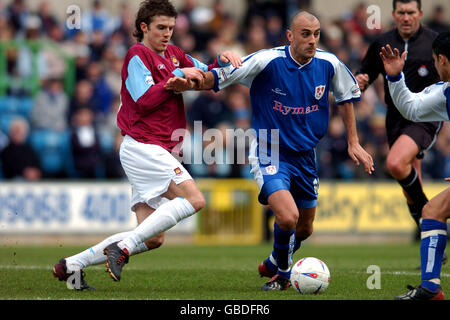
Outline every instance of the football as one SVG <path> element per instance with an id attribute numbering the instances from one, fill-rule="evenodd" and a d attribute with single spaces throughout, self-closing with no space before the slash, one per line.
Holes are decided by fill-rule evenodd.
<path id="1" fill-rule="evenodd" d="M 330 273 L 328 268 L 326 264 L 322 261 L 314 257 L 305 257 L 296 262 L 293 266 L 291 270 L 291 276 L 290 281 L 293 288 L 301 294 L 316 294 L 324 292 L 327 288 L 329 284 L 330 280 Z"/>

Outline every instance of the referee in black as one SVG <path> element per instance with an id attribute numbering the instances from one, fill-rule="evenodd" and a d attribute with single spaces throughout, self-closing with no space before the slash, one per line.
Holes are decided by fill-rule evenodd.
<path id="1" fill-rule="evenodd" d="M 370 46 L 360 68 L 356 73 L 356 78 L 361 90 L 365 90 L 372 82 L 376 80 L 380 73 L 384 76 L 385 102 L 387 106 L 386 123 L 387 136 L 390 149 L 386 161 L 386 166 L 390 174 L 396 179 L 403 189 L 410 213 L 420 230 L 420 221 L 422 209 L 428 200 L 422 189 L 421 176 L 421 160 L 426 150 L 432 147 L 442 126 L 442 122 L 415 123 L 404 119 L 395 106 L 390 95 L 386 79 L 386 75 L 380 55 L 381 47 L 389 44 L 392 49 L 396 48 L 401 52 L 408 51 L 404 71 L 407 86 L 414 92 L 420 92 L 426 87 L 439 81 L 439 76 L 434 66 L 431 45 L 437 34 L 430 29 L 423 27 L 420 22 L 423 15 L 421 7 L 421 0 L 393 0 L 393 10 L 392 15 L 396 24 L 396 28 L 378 36 Z"/>

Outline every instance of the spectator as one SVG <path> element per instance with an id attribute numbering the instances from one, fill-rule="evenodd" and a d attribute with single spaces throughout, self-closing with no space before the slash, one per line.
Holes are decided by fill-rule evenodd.
<path id="1" fill-rule="evenodd" d="M 67 97 L 63 90 L 63 85 L 60 79 L 53 78 L 44 82 L 44 87 L 38 94 L 35 99 L 33 108 L 31 114 L 31 122 L 33 129 L 47 129 L 57 131 L 63 131 L 67 129 L 67 118 L 69 110 L 69 102 Z"/>
<path id="2" fill-rule="evenodd" d="M 50 31 L 56 26 L 58 26 L 58 21 L 51 11 L 51 8 L 49 3 L 48 0 L 43 0 L 39 5 L 38 13 L 37 13 L 42 23 L 41 32 L 42 34 L 46 34 L 46 35 L 50 34 Z"/>
<path id="3" fill-rule="evenodd" d="M 7 179 L 22 179 L 30 181 L 35 181 L 40 179 L 42 175 L 37 155 L 28 143 L 26 142 L 28 137 L 29 129 L 27 121 L 22 118 L 17 118 L 10 123 L 9 134 L 9 143 L 1 152 L 1 157 L 3 177 Z"/>
<path id="4" fill-rule="evenodd" d="M 94 106 L 92 102 L 94 93 L 92 83 L 86 80 L 80 80 L 76 85 L 75 89 L 75 93 L 72 98 L 70 102 L 69 116 L 68 118 L 70 121 L 78 109 L 85 108 L 89 109 L 94 110 Z"/>
<path id="5" fill-rule="evenodd" d="M 98 0 L 94 0 L 92 3 L 92 8 L 83 12 L 82 19 L 83 30 L 90 35 L 94 32 L 99 30 L 103 32 L 107 36 L 109 36 L 115 28 L 116 29 L 120 24 L 120 19 L 111 15 L 103 6 L 102 1 Z"/>
<path id="6" fill-rule="evenodd" d="M 25 27 L 25 21 L 29 13 L 29 11 L 26 7 L 25 2 L 24 0 L 13 0 L 7 8 L 6 11 L 7 15 L 12 26 L 14 30 L 14 33 L 19 34 L 20 34 L 24 31 Z"/>
<path id="7" fill-rule="evenodd" d="M 104 74 L 104 69 L 102 65 L 98 62 L 90 62 L 87 72 L 88 80 L 92 83 L 93 89 L 92 103 L 96 117 L 100 117 L 99 120 L 103 117 L 109 112 L 114 98 L 114 94 L 111 89 L 106 80 Z"/>
<path id="8" fill-rule="evenodd" d="M 188 116 L 191 123 L 195 121 L 201 121 L 204 129 L 215 128 L 220 123 L 226 122 L 231 123 L 233 118 L 233 114 L 228 105 L 225 98 L 226 98 L 225 93 L 220 93 L 222 92 L 215 93 L 211 91 L 206 91 L 201 93 L 199 97 L 192 103 Z"/>
<path id="9" fill-rule="evenodd" d="M 98 61 L 102 58 L 104 51 L 106 47 L 106 38 L 105 33 L 100 29 L 98 29 L 93 31 L 90 44 L 89 46 L 90 48 L 90 60 L 93 61 Z"/>
<path id="10" fill-rule="evenodd" d="M 120 130 L 116 130 L 114 137 L 114 146 L 113 150 L 105 155 L 105 178 L 110 179 L 125 179 L 126 177 L 125 173 L 122 166 L 120 162 L 119 154 L 120 148 L 121 142 L 122 144 L 123 137 L 120 132 Z"/>
<path id="11" fill-rule="evenodd" d="M 443 6 L 439 5 L 437 5 L 434 9 L 432 16 L 432 17 L 428 23 L 427 22 L 428 27 L 438 33 L 449 31 L 450 31 L 450 25 L 446 22 L 445 13 Z"/>
<path id="12" fill-rule="evenodd" d="M 80 178 L 97 178 L 101 176 L 101 171 L 103 168 L 101 148 L 99 138 L 94 123 L 94 114 L 91 109 L 85 108 L 81 108 L 76 111 L 73 120 L 73 127 L 71 137 L 71 144 L 74 161 L 74 165 Z"/>
<path id="13" fill-rule="evenodd" d="M 282 18 L 274 11 L 270 11 L 266 19 L 267 31 L 267 38 L 270 46 L 275 47 L 287 44 L 287 40 L 284 29 L 283 24 Z"/>

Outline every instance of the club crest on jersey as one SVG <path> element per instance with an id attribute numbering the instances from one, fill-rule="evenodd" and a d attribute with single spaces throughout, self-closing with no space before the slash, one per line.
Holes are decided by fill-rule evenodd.
<path id="1" fill-rule="evenodd" d="M 175 56 L 171 56 L 171 60 L 174 66 L 177 67 L 181 64 L 179 62 Z"/>
<path id="2" fill-rule="evenodd" d="M 422 65 L 418 70 L 418 74 L 422 77 L 426 77 L 429 73 L 429 72 L 425 65 Z"/>
<path id="3" fill-rule="evenodd" d="M 315 87 L 315 98 L 318 100 L 320 100 L 322 97 L 325 91 L 326 86 L 324 85 L 320 85 Z"/>
<path id="4" fill-rule="evenodd" d="M 174 169 L 175 174 L 178 176 L 182 174 L 182 170 L 178 167 Z"/>
<path id="5" fill-rule="evenodd" d="M 277 168 L 275 166 L 271 165 L 272 166 L 267 166 L 265 169 L 266 173 L 269 175 L 273 175 L 277 173 Z"/>

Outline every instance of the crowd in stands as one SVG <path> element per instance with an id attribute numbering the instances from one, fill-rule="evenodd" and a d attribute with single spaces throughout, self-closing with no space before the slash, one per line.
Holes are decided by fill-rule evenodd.
<path id="1" fill-rule="evenodd" d="M 0 69 L 0 83 L 4 84 L 5 90 L 0 92 L 0 179 L 14 179 L 31 180 L 68 178 L 85 179 L 126 179 L 117 156 L 122 137 L 115 123 L 115 117 L 120 103 L 121 71 L 123 59 L 127 51 L 135 42 L 132 34 L 134 30 L 134 13 L 125 0 L 121 5 L 120 13 L 111 14 L 106 0 L 93 0 L 90 8 L 83 8 L 81 29 L 69 29 L 64 21 L 59 21 L 47 0 L 42 0 L 36 11 L 30 10 L 25 0 L 13 0 L 7 5 L 0 1 L 0 61 L 5 70 Z M 248 9 L 241 22 L 225 11 L 224 0 L 215 0 L 213 7 L 201 7 L 193 0 L 185 0 L 180 7 L 172 42 L 191 55 L 208 64 L 223 50 L 232 50 L 244 56 L 258 50 L 287 44 L 285 33 L 293 3 L 297 9 L 310 9 L 310 1 L 270 1 L 248 0 Z M 360 167 L 356 169 L 348 155 L 345 130 L 336 105 L 330 107 L 331 115 L 328 135 L 320 142 L 317 151 L 319 175 L 322 179 L 391 179 L 385 168 L 385 160 L 388 149 L 384 123 L 386 109 L 384 105 L 382 79 L 378 79 L 363 95 L 362 101 L 354 104 L 361 144 L 374 157 L 376 172 L 369 178 Z M 197 121 L 201 121 L 201 132 L 215 127 L 223 133 L 223 141 L 214 141 L 215 148 L 224 148 L 224 158 L 228 157 L 225 146 L 230 142 L 226 134 L 227 129 L 249 129 L 251 124 L 251 112 L 248 89 L 238 84 L 219 92 L 188 92 L 184 94 L 189 130 L 193 132 Z M 362 3 L 334 20 L 326 21 L 320 17 L 322 30 L 320 48 L 333 52 L 354 72 L 358 68 L 368 46 L 375 36 L 389 28 L 370 30 L 366 24 L 367 18 L 366 5 Z M 423 163 L 423 178 L 438 179 L 450 176 L 450 126 L 445 124 L 434 147 L 428 151 Z M 250 177 L 248 164 L 229 161 L 208 164 L 209 163 L 186 164 L 194 177 Z M 448 30 L 442 7 L 436 7 L 431 19 L 424 23 L 437 31 Z M 200 151 L 193 147 L 199 144 L 208 147 L 209 141 L 195 141 L 203 138 L 191 134 L 185 142 L 185 156 Z M 45 44 L 35 49 L 26 40 L 38 40 Z M 36 91 L 31 84 L 33 77 L 39 81 Z M 68 81 L 68 70 L 72 70 L 73 82 Z"/>

